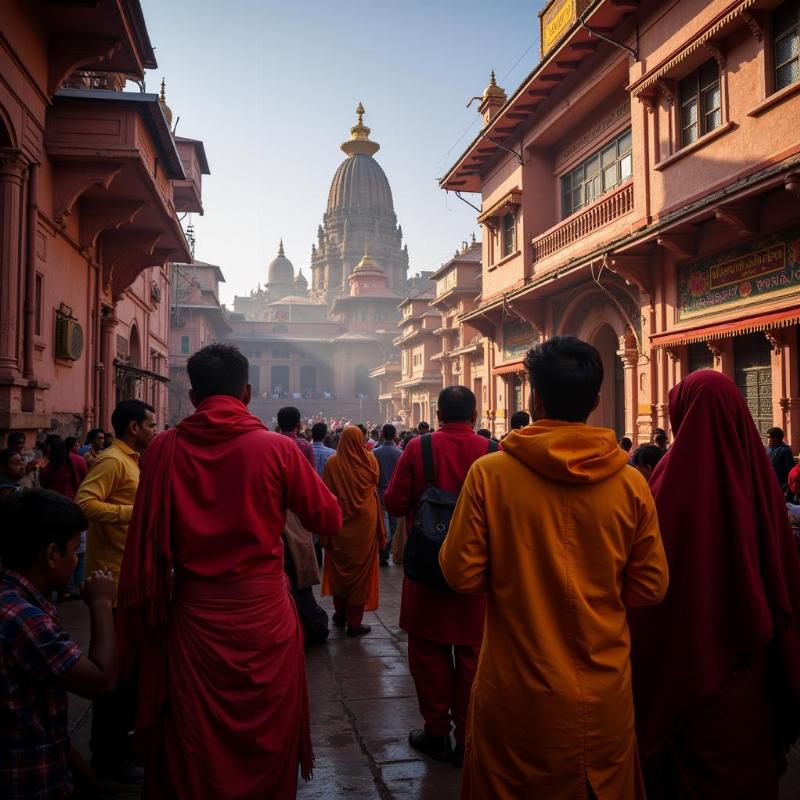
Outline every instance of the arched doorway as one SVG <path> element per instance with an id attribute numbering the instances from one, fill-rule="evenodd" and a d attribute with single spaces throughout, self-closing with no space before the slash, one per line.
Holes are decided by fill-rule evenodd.
<path id="1" fill-rule="evenodd" d="M 129 359 L 131 364 L 137 368 L 141 368 L 141 349 L 139 333 L 137 326 L 131 326 L 129 341 Z"/>
<path id="2" fill-rule="evenodd" d="M 618 439 L 625 434 L 625 407 L 624 370 L 622 362 L 617 353 L 619 346 L 619 339 L 613 328 L 605 323 L 597 331 L 590 341 L 599 351 L 603 364 L 604 378 L 600 393 L 600 401 L 596 410 L 589 419 L 590 424 L 614 430 Z"/>

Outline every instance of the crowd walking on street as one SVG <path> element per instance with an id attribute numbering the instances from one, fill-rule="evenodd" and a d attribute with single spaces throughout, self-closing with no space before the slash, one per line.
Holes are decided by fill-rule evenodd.
<path id="1" fill-rule="evenodd" d="M 665 430 L 635 450 L 589 422 L 607 378 L 597 349 L 573 337 L 555 337 L 532 347 L 524 361 L 531 389 L 530 416 L 520 416 L 501 442 L 476 432 L 477 400 L 468 387 L 448 386 L 439 395 L 435 421 L 400 437 L 396 425 L 304 428 L 299 408 L 281 408 L 274 432 L 250 412 L 249 360 L 233 345 L 210 344 L 187 360 L 193 414 L 161 433 L 153 407 L 140 400 L 121 400 L 112 415 L 113 439 L 94 429 L 83 446 L 52 435 L 43 440 L 43 455 L 29 458 L 13 437 L 0 462 L 0 798 L 95 798 L 97 778 L 133 787 L 145 798 L 242 800 L 294 798 L 300 781 L 325 781 L 314 775 L 314 705 L 310 703 L 304 648 L 325 646 L 329 622 L 351 640 L 369 636 L 364 614 L 381 608 L 381 577 L 392 559 L 404 569 L 399 624 L 405 634 L 421 724 L 407 731 L 408 744 L 425 758 L 449 764 L 463 800 L 544 798 L 777 800 L 787 754 L 800 734 L 800 556 L 787 509 L 794 479 L 778 428 L 762 443 L 740 392 L 729 378 L 711 369 L 689 374 L 670 393 L 671 444 Z M 68 692 L 92 700 L 89 764 L 69 745 L 67 703 Z M 57 604 L 80 592 L 89 608 L 92 640 L 85 653 L 59 622 Z M 312 591 L 319 584 L 335 610 L 330 621 Z"/>

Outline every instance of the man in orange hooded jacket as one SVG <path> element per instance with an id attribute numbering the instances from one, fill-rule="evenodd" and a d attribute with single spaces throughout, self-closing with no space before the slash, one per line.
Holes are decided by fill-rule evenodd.
<path id="1" fill-rule="evenodd" d="M 643 476 L 629 466 L 613 431 L 585 425 L 597 404 L 603 376 L 602 358 L 594 347 L 571 337 L 557 337 L 533 348 L 525 359 L 531 385 L 531 410 L 535 423 L 504 438 L 502 451 L 477 460 L 467 476 L 439 560 L 450 587 L 464 593 L 487 592 L 487 617 L 479 663 L 472 690 L 461 800 L 508 800 L 515 798 L 630 800 L 644 796 L 636 752 L 626 607 L 659 603 L 668 586 L 667 565 L 652 497 Z"/>

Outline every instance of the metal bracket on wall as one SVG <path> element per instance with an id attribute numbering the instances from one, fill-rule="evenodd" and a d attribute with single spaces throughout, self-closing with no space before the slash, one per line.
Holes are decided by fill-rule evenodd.
<path id="1" fill-rule="evenodd" d="M 582 18 L 578 20 L 582 28 L 583 28 L 592 35 L 618 48 L 623 50 L 632 56 L 637 63 L 640 60 L 639 55 L 639 31 L 638 20 L 635 27 L 636 41 L 635 49 L 614 40 L 595 29 L 587 25 Z"/>

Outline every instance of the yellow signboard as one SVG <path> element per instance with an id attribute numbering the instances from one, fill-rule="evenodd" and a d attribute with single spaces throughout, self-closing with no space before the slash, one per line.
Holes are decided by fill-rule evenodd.
<path id="1" fill-rule="evenodd" d="M 540 14 L 540 29 L 541 57 L 545 56 L 577 20 L 578 15 L 584 11 L 588 4 L 588 0 L 552 0 Z"/>

